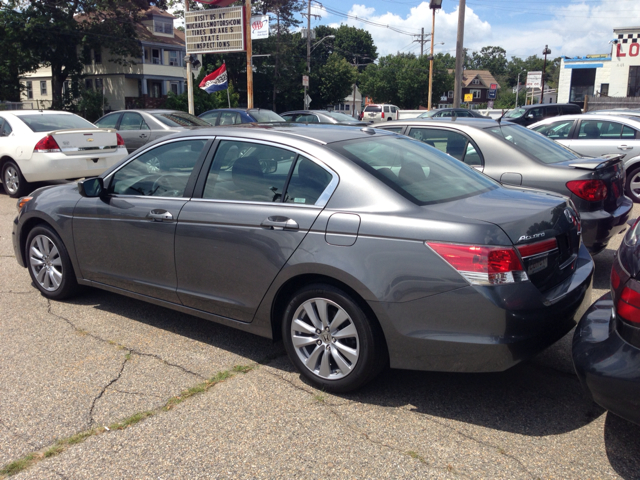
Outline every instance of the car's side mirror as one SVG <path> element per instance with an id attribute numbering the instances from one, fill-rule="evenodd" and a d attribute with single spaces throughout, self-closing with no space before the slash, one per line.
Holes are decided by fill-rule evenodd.
<path id="1" fill-rule="evenodd" d="M 528 113 L 530 114 L 527 114 L 525 118 L 529 119 L 533 119 L 533 113 Z"/>
<path id="2" fill-rule="evenodd" d="M 97 197 L 101 196 L 104 192 L 104 186 L 103 179 L 99 177 L 94 177 L 78 181 L 78 187 L 79 193 L 84 197 Z"/>

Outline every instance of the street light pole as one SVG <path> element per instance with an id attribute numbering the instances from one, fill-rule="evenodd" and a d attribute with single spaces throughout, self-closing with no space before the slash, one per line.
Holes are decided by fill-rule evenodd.
<path id="1" fill-rule="evenodd" d="M 459 7 L 458 22 L 458 26 L 456 48 L 455 84 L 454 85 L 454 102 L 453 104 L 454 108 L 459 108 L 461 103 L 462 77 L 464 60 L 463 38 L 464 40 L 464 21 L 466 6 L 466 0 L 460 0 Z"/>
<path id="2" fill-rule="evenodd" d="M 432 18 L 431 47 L 430 58 L 429 80 L 428 101 L 427 109 L 431 111 L 432 105 L 432 90 L 433 76 L 434 54 L 434 46 L 435 40 L 434 36 L 435 32 L 435 17 L 436 9 L 440 9 L 442 6 L 442 0 L 431 0 L 429 7 L 433 11 Z"/>
<path id="3" fill-rule="evenodd" d="M 308 0 L 308 7 L 307 18 L 308 22 L 307 27 L 307 72 L 310 77 L 310 69 L 311 47 L 311 32 L 310 28 L 311 12 L 311 0 Z M 308 86 L 305 85 L 304 90 L 304 110 L 307 110 L 308 108 L 307 98 Z"/>
<path id="4" fill-rule="evenodd" d="M 546 69 L 547 55 L 552 53 L 551 52 L 551 51 L 548 47 L 548 45 L 545 45 L 545 49 L 543 50 L 544 60 L 542 76 L 541 87 L 541 93 L 540 104 L 544 103 L 544 93 L 545 79 Z"/>
<path id="5" fill-rule="evenodd" d="M 519 84 L 519 79 L 522 72 L 520 72 L 518 73 L 517 82 L 517 86 L 516 97 L 515 108 L 519 107 L 518 106 L 519 88 L 520 82 Z"/>

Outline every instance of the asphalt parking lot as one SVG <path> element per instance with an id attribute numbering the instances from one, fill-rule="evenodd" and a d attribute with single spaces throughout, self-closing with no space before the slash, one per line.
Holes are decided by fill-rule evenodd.
<path id="1" fill-rule="evenodd" d="M 90 290 L 68 302 L 47 301 L 32 285 L 27 271 L 16 264 L 11 243 L 12 221 L 16 213 L 15 200 L 0 194 L 0 434 L 0 478 L 13 474 L 15 479 L 137 478 L 459 478 L 640 478 L 640 428 L 604 411 L 585 396 L 574 373 L 570 356 L 571 333 L 542 354 L 505 372 L 492 374 L 451 374 L 391 370 L 355 394 L 333 395 L 311 388 L 293 369 L 280 344 L 186 315 L 99 290 Z M 607 291 L 612 258 L 621 236 L 597 257 L 593 301 Z M 634 206 L 634 216 L 640 216 L 640 206 Z"/>

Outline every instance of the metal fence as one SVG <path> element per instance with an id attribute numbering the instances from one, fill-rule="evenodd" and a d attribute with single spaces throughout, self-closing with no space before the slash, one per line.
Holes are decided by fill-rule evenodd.
<path id="1" fill-rule="evenodd" d="M 619 97 L 597 96 L 585 96 L 583 111 L 585 112 L 590 111 L 594 111 L 608 109 L 625 108 L 640 109 L 640 97 Z"/>

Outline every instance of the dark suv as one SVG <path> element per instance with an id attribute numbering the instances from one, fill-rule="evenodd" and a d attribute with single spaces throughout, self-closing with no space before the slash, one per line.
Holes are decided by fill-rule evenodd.
<path id="1" fill-rule="evenodd" d="M 532 105 L 528 105 L 516 108 L 505 115 L 504 120 L 526 126 L 550 117 L 572 114 L 578 114 L 582 113 L 580 107 L 574 104 L 536 104 Z"/>

